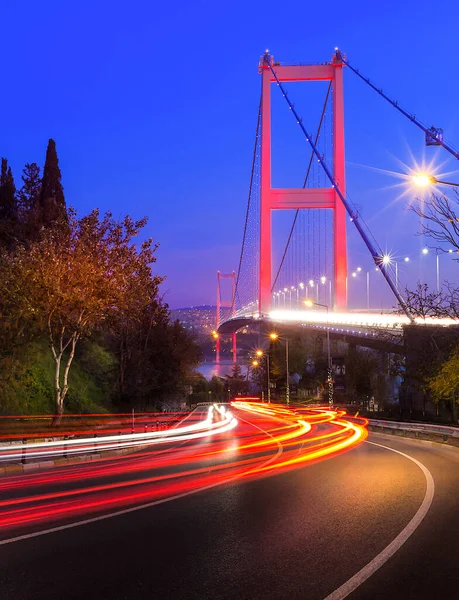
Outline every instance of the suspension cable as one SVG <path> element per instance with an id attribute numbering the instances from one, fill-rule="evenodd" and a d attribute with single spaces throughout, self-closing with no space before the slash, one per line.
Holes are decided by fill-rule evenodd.
<path id="1" fill-rule="evenodd" d="M 241 271 L 244 251 L 245 247 L 247 230 L 249 218 L 249 213 L 251 204 L 253 185 L 256 161 L 258 144 L 259 140 L 261 120 L 261 113 L 262 99 L 260 95 L 258 111 L 256 131 L 251 170 L 249 189 L 246 213 L 243 234 L 243 238 L 236 281 L 234 295 L 232 301 L 231 310 L 230 314 L 233 316 L 236 297 L 238 293 L 238 287 Z"/>
<path id="2" fill-rule="evenodd" d="M 271 294 L 274 289 L 278 279 L 281 269 L 284 263 L 289 246 L 292 237 L 299 213 L 299 209 L 296 210 L 290 231 L 284 251 L 276 276 L 273 284 L 271 290 Z M 324 104 L 319 123 L 317 132 L 315 138 L 315 144 L 317 144 L 320 135 L 321 129 L 325 115 L 327 105 L 331 89 L 331 81 L 328 87 Z M 314 155 L 314 151 L 312 151 L 306 173 L 303 185 L 303 188 L 305 188 L 307 183 L 311 168 L 313 163 Z"/>
<path id="3" fill-rule="evenodd" d="M 300 117 L 289 99 L 285 89 L 279 80 L 267 55 L 264 63 L 268 66 L 290 109 L 295 117 L 297 122 L 311 147 L 321 166 L 330 182 L 332 187 L 338 195 L 371 255 L 375 264 L 381 271 L 396 299 L 411 322 L 413 318 L 403 298 L 392 280 L 388 266 L 383 262 L 381 249 L 379 254 L 360 223 L 358 212 L 354 211 L 352 207 L 341 191 L 329 169 L 323 160 L 323 158 L 319 153 L 316 146 L 311 137 L 305 128 Z"/>
<path id="4" fill-rule="evenodd" d="M 440 145 L 457 159 L 459 159 L 459 152 L 450 145 L 444 142 L 441 136 L 435 128 L 428 128 L 413 114 L 404 109 L 397 101 L 392 99 L 384 93 L 382 89 L 373 84 L 370 79 L 362 75 L 359 70 L 352 66 L 343 55 L 341 51 L 336 50 L 336 57 L 348 67 L 360 78 L 395 108 L 412 122 L 428 136 L 432 138 L 435 142 L 435 145 Z"/>

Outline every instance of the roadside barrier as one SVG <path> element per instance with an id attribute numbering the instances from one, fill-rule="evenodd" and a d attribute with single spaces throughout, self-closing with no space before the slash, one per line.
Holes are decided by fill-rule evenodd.
<path id="1" fill-rule="evenodd" d="M 370 431 L 383 433 L 427 441 L 430 441 L 453 446 L 459 447 L 459 428 L 452 427 L 433 424 L 419 423 L 412 423 L 388 421 L 370 419 L 368 426 Z"/>

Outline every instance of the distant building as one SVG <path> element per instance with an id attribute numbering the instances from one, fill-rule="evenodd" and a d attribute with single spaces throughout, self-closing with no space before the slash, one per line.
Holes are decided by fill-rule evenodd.
<path id="1" fill-rule="evenodd" d="M 179 320 L 184 328 L 192 331 L 198 335 L 206 335 L 210 336 L 212 331 L 216 328 L 216 307 L 209 305 L 204 305 L 186 308 L 176 309 L 170 311 L 172 321 Z"/>

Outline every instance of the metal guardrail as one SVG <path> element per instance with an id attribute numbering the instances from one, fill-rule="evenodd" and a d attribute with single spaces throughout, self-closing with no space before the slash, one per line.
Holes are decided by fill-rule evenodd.
<path id="1" fill-rule="evenodd" d="M 446 444 L 459 447 L 459 428 L 449 426 L 445 426 L 433 424 L 399 422 L 378 420 L 370 419 L 368 427 L 370 431 L 385 433 L 389 433 L 400 436 Z"/>
<path id="2" fill-rule="evenodd" d="M 119 430 L 117 435 L 113 434 L 114 442 L 107 442 L 107 437 L 100 433 L 94 433 L 91 439 L 89 436 L 81 438 L 81 450 L 74 452 L 77 454 L 88 454 L 104 451 L 116 450 L 120 447 L 126 447 L 123 438 L 125 436 L 126 440 L 133 439 L 137 437 L 141 440 L 150 433 L 174 429 L 181 420 L 176 418 L 163 420 L 156 419 L 151 421 L 148 425 L 144 424 L 142 428 Z M 6 448 L 14 455 L 14 459 L 8 462 L 8 454 L 5 458 L 0 455 L 0 464 L 16 463 L 20 455 L 20 461 L 23 465 L 33 460 L 37 461 L 44 460 L 34 456 L 34 450 L 43 445 L 50 442 L 55 444 L 56 448 L 53 452 L 54 457 L 67 459 L 70 452 L 70 444 L 76 448 L 80 446 L 80 437 L 77 435 L 67 435 L 63 436 L 59 436 L 40 438 L 24 438 L 20 440 L 8 441 L 2 442 L 2 447 Z M 101 450 L 99 444 L 104 447 Z M 148 440 L 144 441 L 147 445 Z"/>

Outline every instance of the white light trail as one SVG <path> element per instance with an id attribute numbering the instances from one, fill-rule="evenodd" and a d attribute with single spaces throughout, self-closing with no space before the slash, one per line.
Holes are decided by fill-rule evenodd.
<path id="1" fill-rule="evenodd" d="M 26 445 L 6 445 L 0 446 L 0 461 L 22 459 L 25 450 L 27 459 L 45 458 L 64 454 L 86 454 L 103 450 L 110 450 L 134 447 L 141 445 L 148 445 L 192 440 L 227 432 L 237 426 L 237 421 L 229 411 L 222 410 L 223 407 L 215 406 L 216 411 L 222 416 L 222 420 L 213 423 L 213 416 L 214 406 L 210 406 L 206 418 L 197 423 L 168 430 L 134 434 L 104 436 L 97 438 L 81 438 L 37 443 Z"/>

